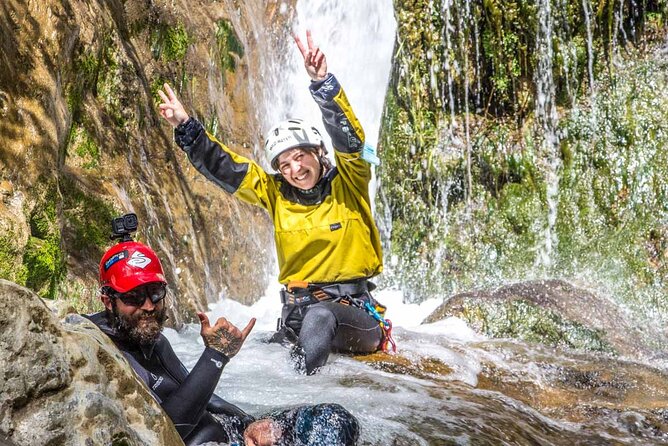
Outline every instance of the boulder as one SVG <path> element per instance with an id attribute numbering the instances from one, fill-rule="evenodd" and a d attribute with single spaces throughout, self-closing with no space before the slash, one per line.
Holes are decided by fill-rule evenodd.
<path id="1" fill-rule="evenodd" d="M 631 357 L 652 355 L 651 343 L 657 341 L 650 338 L 615 302 L 562 280 L 538 280 L 505 285 L 493 290 L 472 291 L 454 295 L 435 310 L 423 323 L 431 323 L 452 316 L 462 318 L 477 332 L 493 338 L 512 338 L 557 347 L 563 347 L 617 354 Z"/>
<path id="2" fill-rule="evenodd" d="M 0 280 L 0 387 L 0 441 L 18 446 L 51 445 L 83 446 L 88 445 L 184 445 L 173 425 L 111 341 L 89 321 L 79 315 L 70 315 L 63 323 L 59 322 L 39 297 L 31 291 L 6 280 Z"/>

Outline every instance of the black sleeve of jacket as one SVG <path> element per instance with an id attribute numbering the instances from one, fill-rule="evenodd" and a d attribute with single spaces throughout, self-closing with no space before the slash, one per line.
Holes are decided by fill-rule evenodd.
<path id="1" fill-rule="evenodd" d="M 188 370 L 180 361 L 165 338 L 165 342 L 160 342 L 157 347 L 160 347 L 160 355 L 163 360 L 165 366 L 174 377 L 180 382 L 184 382 L 188 376 Z M 226 401 L 218 395 L 213 394 L 210 399 L 207 405 L 207 410 L 213 413 L 235 416 L 245 421 L 251 422 L 254 421 L 253 417 L 244 412 L 242 409 Z M 144 381 L 148 382 L 148 378 Z"/>
<path id="2" fill-rule="evenodd" d="M 335 150 L 347 153 L 352 153 L 359 152 L 363 149 L 364 135 L 356 132 L 353 124 L 349 119 L 357 120 L 349 106 L 347 99 L 338 81 L 333 74 L 329 73 L 325 79 L 311 83 L 309 87 L 310 92 L 320 109 L 325 128 L 332 140 L 332 144 Z M 344 110 L 336 99 L 337 97 L 341 97 L 349 109 Z"/>
<path id="3" fill-rule="evenodd" d="M 177 126 L 174 131 L 174 135 L 177 145 L 186 152 L 193 166 L 208 179 L 224 189 L 229 193 L 233 193 L 238 189 L 248 170 L 248 163 L 242 163 L 236 162 L 230 153 L 217 141 L 208 136 L 200 122 L 196 119 L 191 117 L 188 121 Z"/>
<path id="4" fill-rule="evenodd" d="M 230 360 L 225 355 L 213 349 L 207 347 L 194 367 L 181 384 L 177 391 L 173 392 L 161 405 L 174 424 L 182 438 L 188 435 L 197 424 L 205 411 L 213 394 L 224 367 Z"/>

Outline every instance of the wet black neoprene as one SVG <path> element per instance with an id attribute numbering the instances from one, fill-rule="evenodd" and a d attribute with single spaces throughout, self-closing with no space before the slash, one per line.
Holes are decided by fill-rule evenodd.
<path id="1" fill-rule="evenodd" d="M 105 312 L 100 312 L 87 317 L 109 336 L 123 354 L 171 419 L 186 445 L 197 445 L 212 441 L 237 441 L 242 435 L 244 428 L 255 419 L 236 406 L 215 395 L 214 391 L 224 367 L 229 360 L 225 355 L 211 348 L 205 348 L 199 360 L 190 372 L 178 359 L 167 339 L 161 334 L 156 343 L 149 346 L 140 346 L 125 339 L 109 326 Z M 222 419 L 223 423 L 217 421 L 213 414 Z"/>
<path id="2" fill-rule="evenodd" d="M 299 337 L 299 346 L 303 349 L 305 362 L 305 370 L 307 374 L 312 374 L 325 364 L 331 351 L 351 353 L 372 353 L 377 350 L 382 338 L 382 331 L 377 321 L 365 311 L 359 308 L 334 302 L 320 302 L 306 306 L 284 306 L 283 315 L 286 325 L 292 329 Z"/>

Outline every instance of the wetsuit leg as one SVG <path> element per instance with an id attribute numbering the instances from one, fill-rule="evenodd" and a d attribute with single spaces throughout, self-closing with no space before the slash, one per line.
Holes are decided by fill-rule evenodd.
<path id="1" fill-rule="evenodd" d="M 307 307 L 308 309 L 304 317 L 299 337 L 299 344 L 304 349 L 306 373 L 311 374 L 326 363 L 330 351 L 340 351 L 356 353 L 370 353 L 376 351 L 382 338 L 382 331 L 378 323 L 364 310 L 347 305 L 331 302 L 321 302 Z"/>
<path id="2" fill-rule="evenodd" d="M 202 417 L 192 433 L 184 438 L 184 443 L 188 446 L 194 446 L 212 442 L 224 444 L 230 443 L 243 443 L 243 433 L 245 429 L 254 419 L 248 415 L 243 419 L 237 416 L 233 416 L 222 414 L 213 414 L 207 411 Z"/>
<path id="3" fill-rule="evenodd" d="M 301 328 L 305 307 L 284 304 L 281 317 L 282 325 L 271 337 L 268 341 L 270 343 L 279 343 L 284 345 L 289 344 L 297 344 L 298 340 L 298 334 Z"/>

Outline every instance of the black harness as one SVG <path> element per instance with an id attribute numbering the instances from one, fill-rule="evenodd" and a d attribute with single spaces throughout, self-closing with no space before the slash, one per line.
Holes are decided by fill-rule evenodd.
<path id="1" fill-rule="evenodd" d="M 364 309 L 365 302 L 374 302 L 370 292 L 376 288 L 375 284 L 364 278 L 352 281 L 331 283 L 312 283 L 295 281 L 288 283 L 280 293 L 281 301 L 284 305 L 281 317 L 277 322 L 277 331 L 288 331 L 291 337 L 296 338 L 306 306 L 322 302 L 335 302 Z"/>
<path id="2" fill-rule="evenodd" d="M 322 284 L 311 284 L 303 282 L 290 282 L 280 293 L 282 304 L 301 306 L 308 305 L 324 301 L 332 301 L 336 302 L 353 299 L 359 296 L 365 295 L 369 296 L 369 292 L 376 288 L 376 285 L 366 279 L 355 280 L 357 281 Z M 349 304 L 354 302 L 346 302 Z"/>

